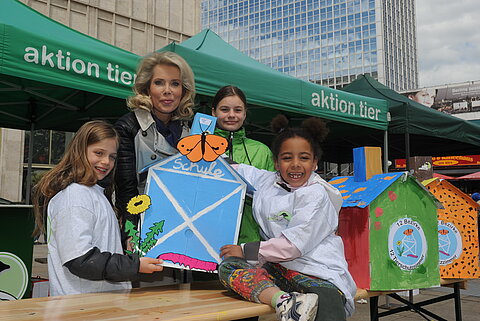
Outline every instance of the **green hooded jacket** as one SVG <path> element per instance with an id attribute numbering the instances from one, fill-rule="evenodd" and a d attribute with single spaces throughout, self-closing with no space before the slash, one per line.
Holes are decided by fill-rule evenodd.
<path id="1" fill-rule="evenodd" d="M 275 171 L 273 156 L 269 148 L 264 144 L 258 141 L 246 137 L 244 128 L 234 132 L 227 131 L 217 128 L 215 130 L 215 135 L 221 136 L 227 139 L 234 148 L 227 150 L 226 155 L 230 157 L 231 152 L 233 151 L 233 162 L 250 165 L 259 169 L 263 169 L 271 171 Z M 259 241 L 261 240 L 258 224 L 254 220 L 252 212 L 252 201 L 250 197 L 247 197 L 244 207 L 238 242 L 239 244 L 243 243 Z"/>

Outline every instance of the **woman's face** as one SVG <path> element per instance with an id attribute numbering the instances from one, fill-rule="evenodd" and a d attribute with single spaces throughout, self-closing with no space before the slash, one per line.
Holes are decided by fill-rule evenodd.
<path id="1" fill-rule="evenodd" d="M 217 126 L 223 130 L 232 131 L 236 131 L 242 127 L 246 118 L 246 109 L 244 104 L 242 100 L 237 96 L 227 96 L 220 101 L 216 107 L 217 108 L 212 109 L 212 115 L 217 117 Z"/>
<path id="2" fill-rule="evenodd" d="M 153 113 L 166 124 L 170 119 L 172 114 L 178 107 L 182 98 L 183 90 L 182 82 L 179 68 L 175 66 L 163 64 L 159 64 L 154 67 L 152 77 L 149 88 L 149 93 L 153 107 Z"/>
<path id="3" fill-rule="evenodd" d="M 415 101 L 428 107 L 430 107 L 433 105 L 435 97 L 428 92 L 426 91 L 420 91 L 416 93 L 413 99 Z"/>

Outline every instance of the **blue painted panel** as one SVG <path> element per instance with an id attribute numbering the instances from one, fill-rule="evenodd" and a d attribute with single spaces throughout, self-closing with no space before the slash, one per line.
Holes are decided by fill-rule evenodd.
<path id="1" fill-rule="evenodd" d="M 178 154 L 164 160 L 149 169 L 149 175 L 147 181 L 146 194 L 150 196 L 152 205 L 143 215 L 141 223 L 141 240 L 145 239 L 151 227 L 156 223 L 164 220 L 163 231 L 156 238 L 156 245 L 144 255 L 151 257 L 161 257 L 167 266 L 205 271 L 213 271 L 221 260 L 219 256 L 220 247 L 226 244 L 236 244 L 237 240 L 246 188 L 246 184 L 222 157 L 213 162 L 206 162 L 202 160 L 196 163 L 192 163 L 184 156 Z"/>

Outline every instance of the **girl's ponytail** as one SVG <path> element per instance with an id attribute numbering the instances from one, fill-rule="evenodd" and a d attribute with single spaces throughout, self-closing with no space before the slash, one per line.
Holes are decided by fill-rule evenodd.
<path id="1" fill-rule="evenodd" d="M 277 116 L 272 119 L 271 123 L 272 131 L 274 134 L 278 134 L 287 129 L 288 127 L 289 121 L 286 116 L 282 114 L 278 114 Z"/>
<path id="2" fill-rule="evenodd" d="M 325 121 L 319 118 L 314 117 L 310 117 L 302 122 L 302 128 L 304 128 L 319 144 L 323 142 L 327 136 L 329 132 L 329 130 L 327 126 Z"/>

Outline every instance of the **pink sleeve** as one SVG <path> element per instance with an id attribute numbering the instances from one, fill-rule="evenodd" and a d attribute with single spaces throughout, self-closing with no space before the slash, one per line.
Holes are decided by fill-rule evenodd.
<path id="1" fill-rule="evenodd" d="M 269 262 L 278 263 L 278 262 L 289 261 L 301 256 L 301 253 L 298 248 L 285 237 L 282 235 L 277 238 L 272 238 L 267 241 L 260 242 L 259 257 L 259 263 Z"/>

